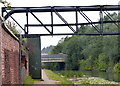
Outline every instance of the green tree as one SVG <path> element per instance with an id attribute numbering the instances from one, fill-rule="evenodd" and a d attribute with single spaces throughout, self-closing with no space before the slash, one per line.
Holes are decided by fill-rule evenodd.
<path id="1" fill-rule="evenodd" d="M 114 67 L 114 64 L 118 63 L 120 60 L 120 53 L 119 55 L 120 47 L 120 36 L 116 35 L 117 36 L 110 36 L 112 35 L 105 36 L 102 35 L 98 36 L 77 36 L 67 37 L 63 40 L 59 42 L 57 46 L 53 49 L 54 53 L 64 53 L 68 55 L 65 62 L 66 64 L 66 69 L 72 70 L 83 69 L 85 68 L 89 70 L 94 70 L 99 69 L 97 70 L 105 71 Z M 104 24 L 104 28 L 103 26 L 104 32 L 120 32 L 118 29 L 118 27 L 113 23 L 111 24 Z M 82 33 L 86 33 L 95 32 L 95 30 L 89 25 L 83 26 L 83 25 L 79 28 L 79 32 Z M 114 20 L 118 20 L 118 19 L 120 16 L 115 13 L 109 15 L 112 16 Z M 104 16 L 104 19 L 102 20 L 110 20 L 108 16 Z M 100 25 L 96 25 L 99 27 L 100 27 Z"/>
<path id="2" fill-rule="evenodd" d="M 86 62 L 86 60 L 79 60 L 79 70 L 85 70 Z"/>
<path id="3" fill-rule="evenodd" d="M 107 65 L 109 61 L 107 60 L 109 59 L 107 59 L 105 54 L 100 54 L 98 60 L 98 67 L 99 65 L 98 69 L 101 71 L 106 71 L 108 67 L 108 65 Z"/>
<path id="4" fill-rule="evenodd" d="M 94 64 L 94 59 L 91 55 L 87 60 L 86 58 L 85 70 L 93 70 Z"/>
<path id="5" fill-rule="evenodd" d="M 62 53 L 62 49 L 63 49 L 62 43 L 58 43 L 57 46 L 53 47 L 52 52 L 51 50 L 51 54 L 57 54 Z"/>
<path id="6" fill-rule="evenodd" d="M 115 64 L 114 68 L 114 72 L 119 73 L 120 73 L 120 63 L 116 63 L 118 64 Z"/>

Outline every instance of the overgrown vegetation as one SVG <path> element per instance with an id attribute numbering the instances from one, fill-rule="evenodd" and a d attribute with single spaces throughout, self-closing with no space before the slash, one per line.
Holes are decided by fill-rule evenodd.
<path id="1" fill-rule="evenodd" d="M 67 78 L 63 76 L 59 73 L 56 73 L 50 70 L 45 69 L 45 71 L 47 75 L 49 78 L 49 79 L 58 81 L 60 81 L 55 83 L 57 84 L 74 84 L 72 82 L 67 80 Z"/>
<path id="2" fill-rule="evenodd" d="M 56 73 L 50 70 L 45 69 L 45 71 L 50 79 L 60 81 L 56 83 L 59 84 L 70 84 L 71 85 L 76 84 L 80 84 L 84 85 L 89 84 L 109 84 L 107 85 L 111 84 L 118 85 L 119 83 L 106 80 L 99 78 L 93 77 L 81 76 L 82 75 L 78 72 L 79 71 L 76 71 L 76 75 L 78 74 L 79 74 L 78 77 L 76 76 L 74 75 L 75 71 L 63 71 L 60 73 Z M 70 78 L 74 80 L 72 80 L 68 79 L 71 77 L 73 78 Z"/>
<path id="3" fill-rule="evenodd" d="M 116 63 L 118 64 L 115 64 L 114 68 L 114 72 L 119 73 L 120 73 L 120 63 Z"/>
<path id="4" fill-rule="evenodd" d="M 47 69 L 49 69 L 53 71 L 58 71 L 66 69 L 65 68 L 65 63 L 63 62 L 54 62 L 52 63 L 44 63 L 44 67 Z"/>
<path id="5" fill-rule="evenodd" d="M 60 75 L 61 74 L 67 78 L 73 78 L 76 77 L 74 78 L 81 77 L 82 77 L 82 73 L 80 71 L 76 71 L 68 70 L 69 71 L 66 70 L 64 71 L 60 71 Z"/>
<path id="6" fill-rule="evenodd" d="M 20 33 L 16 28 L 16 27 L 15 23 L 9 20 L 5 23 L 6 25 L 15 35 L 20 34 Z"/>
<path id="7" fill-rule="evenodd" d="M 63 81 L 67 79 L 65 78 L 59 77 L 61 76 L 57 74 L 50 70 L 44 69 L 46 73 L 49 78 L 50 79 L 59 81 Z"/>

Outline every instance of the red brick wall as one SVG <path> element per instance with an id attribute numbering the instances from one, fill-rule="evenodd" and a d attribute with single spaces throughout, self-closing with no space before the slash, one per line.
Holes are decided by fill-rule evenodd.
<path id="1" fill-rule="evenodd" d="M 0 86 L 1 86 L 2 82 L 2 75 L 1 68 L 2 70 L 1 65 L 1 45 L 2 37 L 1 39 L 2 35 L 1 31 L 2 33 L 1 29 L 2 31 L 1 26 L 1 20 L 0 23 Z"/>
<path id="2" fill-rule="evenodd" d="M 2 80 L 2 84 L 19 84 L 20 82 L 20 74 L 19 69 L 20 71 L 20 67 L 19 62 L 20 64 L 19 55 L 19 43 L 16 37 L 2 24 L 1 23 L 2 20 L 0 18 L 0 50 L 1 66 L 1 70 Z"/>

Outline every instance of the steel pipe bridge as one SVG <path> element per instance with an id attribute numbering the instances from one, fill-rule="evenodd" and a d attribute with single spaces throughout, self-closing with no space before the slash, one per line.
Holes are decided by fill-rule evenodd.
<path id="1" fill-rule="evenodd" d="M 119 11 L 120 9 L 120 5 L 95 5 L 93 6 L 55 6 L 37 7 L 15 7 L 9 8 L 3 7 L 2 10 L 2 17 L 6 20 L 10 17 L 19 25 L 24 32 L 23 36 L 26 37 L 36 37 L 41 36 L 58 35 L 120 35 L 119 29 L 118 32 L 105 32 L 104 29 L 104 24 L 109 23 L 114 23 L 120 30 L 119 26 L 120 20 L 114 20 L 110 14 L 109 11 Z M 20 23 L 11 15 L 13 14 L 17 14 L 20 13 L 25 13 L 26 15 L 26 22 L 23 27 L 22 25 L 21 27 Z M 50 20 L 51 22 L 46 24 L 38 18 L 35 14 L 36 13 L 50 13 Z M 68 13 L 69 16 L 69 12 L 71 12 L 75 13 L 74 20 L 75 18 L 75 22 L 73 23 L 68 23 L 68 21 L 60 14 L 61 12 Z M 31 27 L 44 27 L 44 29 L 49 33 L 43 33 L 39 32 L 39 34 L 30 34 L 29 32 L 29 28 Z M 100 20 L 95 22 L 94 22 L 84 13 L 86 12 L 99 12 Z M 82 25 L 91 25 L 93 28 L 94 32 L 83 33 L 82 31 L 79 31 L 79 27 Z M 67 27 L 72 31 L 71 33 L 67 32 L 61 33 L 55 33 L 54 30 L 57 27 L 64 27 L 62 26 Z M 27 14 L 31 14 L 39 23 L 40 24 L 30 24 L 29 21 L 29 15 Z M 56 16 L 64 23 L 54 23 L 54 16 Z M 79 22 L 79 15 L 80 15 L 88 22 Z M 105 14 L 109 19 L 110 20 L 106 21 L 103 19 L 104 17 Z M 48 28 L 49 26 L 50 28 L 50 29 Z M 72 27 L 74 26 L 75 28 Z M 98 25 L 99 23 L 99 27 Z"/>

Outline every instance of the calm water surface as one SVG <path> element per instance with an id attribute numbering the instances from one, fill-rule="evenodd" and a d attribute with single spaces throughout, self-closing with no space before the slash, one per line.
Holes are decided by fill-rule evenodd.
<path id="1" fill-rule="evenodd" d="M 120 82 L 120 73 L 117 73 L 107 72 L 93 71 L 81 71 L 83 75 L 91 76 L 94 77 L 98 77 L 103 78 L 107 80 L 118 82 Z"/>

